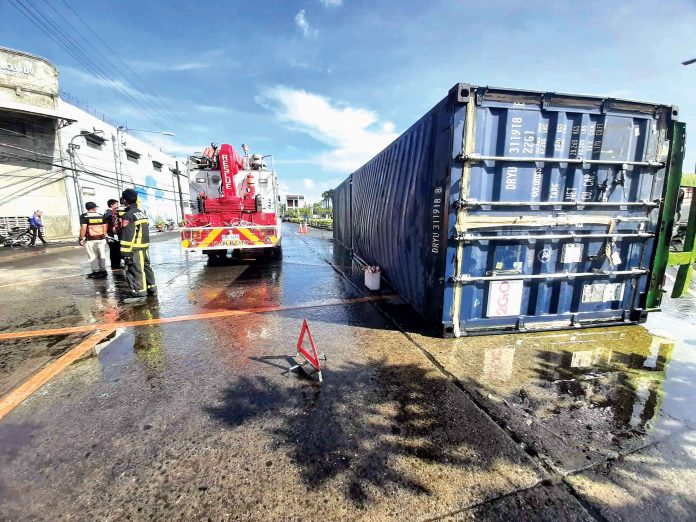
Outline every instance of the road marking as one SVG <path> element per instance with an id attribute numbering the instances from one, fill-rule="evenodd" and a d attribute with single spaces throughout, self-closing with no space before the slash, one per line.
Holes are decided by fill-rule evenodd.
<path id="1" fill-rule="evenodd" d="M 8 414 L 56 375 L 96 346 L 101 341 L 107 336 L 112 333 L 113 328 L 107 328 L 98 330 L 57 359 L 42 369 L 20 385 L 13 389 L 6 395 L 0 399 L 0 421 Z"/>
<path id="2" fill-rule="evenodd" d="M 118 321 L 71 327 L 0 333 L 0 341 L 23 338 L 39 337 L 91 332 L 98 330 L 111 330 L 119 328 L 174 323 L 187 321 L 202 320 L 284 311 L 288 311 L 333 306 L 355 304 L 359 303 L 385 300 L 392 297 L 392 294 L 368 296 L 349 299 L 338 299 L 314 302 L 304 304 L 280 306 L 272 306 L 244 309 L 231 310 L 227 309 L 188 315 L 130 321 Z"/>
<path id="3" fill-rule="evenodd" d="M 665 273 L 665 277 L 671 281 L 674 282 L 676 281 L 675 277 L 674 277 L 667 273 Z M 694 292 L 691 288 L 687 288 L 687 291 L 691 296 L 696 297 L 696 292 Z"/>

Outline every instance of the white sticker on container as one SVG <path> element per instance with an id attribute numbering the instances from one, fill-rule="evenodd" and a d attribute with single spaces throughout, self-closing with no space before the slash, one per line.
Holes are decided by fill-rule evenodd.
<path id="1" fill-rule="evenodd" d="M 491 281 L 489 288 L 489 292 L 487 306 L 487 317 L 497 317 L 516 316 L 520 314 L 523 289 L 523 280 L 512 280 L 510 281 Z"/>
<path id="2" fill-rule="evenodd" d="M 615 283 L 611 284 L 606 284 L 604 291 L 604 301 L 619 301 L 623 300 L 625 288 L 625 283 Z"/>
<path id="3" fill-rule="evenodd" d="M 583 247 L 582 243 L 568 243 L 564 245 L 562 252 L 562 263 L 578 263 L 582 261 Z"/>
<path id="4" fill-rule="evenodd" d="M 622 261 L 620 255 L 617 251 L 613 251 L 611 257 L 611 259 L 612 265 L 616 266 L 620 265 Z"/>
<path id="5" fill-rule="evenodd" d="M 623 300 L 625 288 L 625 283 L 595 283 L 591 284 L 587 284 L 583 286 L 582 303 L 591 303 L 615 301 L 619 301 Z"/>

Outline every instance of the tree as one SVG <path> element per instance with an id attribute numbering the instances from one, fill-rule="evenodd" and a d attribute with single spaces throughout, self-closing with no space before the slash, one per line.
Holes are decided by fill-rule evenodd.
<path id="1" fill-rule="evenodd" d="M 328 190 L 323 192 L 322 195 L 322 200 L 324 203 L 324 207 L 329 209 L 332 205 L 334 193 L 334 189 L 330 189 Z"/>

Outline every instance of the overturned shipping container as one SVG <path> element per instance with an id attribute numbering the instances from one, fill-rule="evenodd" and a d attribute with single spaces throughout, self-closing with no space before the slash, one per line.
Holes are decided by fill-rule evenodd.
<path id="1" fill-rule="evenodd" d="M 659 231 L 666 176 L 672 171 L 681 171 L 682 150 L 673 150 L 673 136 L 684 130 L 675 107 L 605 98 L 482 87 L 459 84 L 427 114 L 337 188 L 334 195 L 334 237 L 361 262 L 382 267 L 383 277 L 406 301 L 447 336 L 538 329 L 549 329 L 643 322 L 646 315 L 646 298 Z"/>

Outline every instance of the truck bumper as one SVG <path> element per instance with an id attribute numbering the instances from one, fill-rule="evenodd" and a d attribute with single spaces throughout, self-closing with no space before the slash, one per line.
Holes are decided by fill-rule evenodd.
<path id="1" fill-rule="evenodd" d="M 215 250 L 254 249 L 267 248 L 273 248 L 279 245 L 281 238 L 281 231 L 279 226 L 252 226 L 248 227 L 210 227 L 186 228 L 181 230 L 181 247 L 184 251 L 199 252 Z"/>

